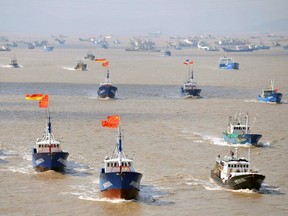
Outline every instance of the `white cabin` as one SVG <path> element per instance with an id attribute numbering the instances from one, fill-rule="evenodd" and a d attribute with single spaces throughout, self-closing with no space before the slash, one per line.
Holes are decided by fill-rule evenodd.
<path id="1" fill-rule="evenodd" d="M 129 158 L 119 158 L 121 157 L 115 158 L 109 158 L 107 155 L 104 160 L 105 165 L 104 170 L 105 168 L 105 173 L 116 172 L 133 172 L 135 171 L 133 165 L 133 159 Z"/>

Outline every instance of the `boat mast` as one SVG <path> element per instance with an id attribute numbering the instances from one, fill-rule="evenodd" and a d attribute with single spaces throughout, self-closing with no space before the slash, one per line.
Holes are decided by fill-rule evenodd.
<path id="1" fill-rule="evenodd" d="M 119 125 L 118 130 L 117 145 L 118 157 L 118 161 L 120 169 L 120 173 L 122 173 L 122 137 L 121 132 L 121 128 Z"/>
<path id="2" fill-rule="evenodd" d="M 245 133 L 247 134 L 248 132 L 249 118 L 249 116 L 247 112 L 245 119 L 246 119 L 246 129 Z"/>
<path id="3" fill-rule="evenodd" d="M 106 83 L 110 83 L 109 74 L 109 69 L 107 69 L 106 79 Z"/>
<path id="4" fill-rule="evenodd" d="M 188 76 L 190 77 L 190 81 L 193 85 L 193 67 L 191 71 L 190 70 L 190 61 L 189 63 L 188 72 Z"/>
<path id="5" fill-rule="evenodd" d="M 50 115 L 49 108 L 47 108 L 47 122 L 48 120 L 47 125 L 47 133 L 49 141 L 49 153 L 51 153 L 51 136 L 52 132 L 51 119 Z"/>

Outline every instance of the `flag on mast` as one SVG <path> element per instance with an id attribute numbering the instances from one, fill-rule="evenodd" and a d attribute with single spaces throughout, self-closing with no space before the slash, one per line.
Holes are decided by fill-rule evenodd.
<path id="1" fill-rule="evenodd" d="M 100 58 L 102 59 L 95 59 L 96 62 L 102 62 L 103 63 L 107 61 L 105 58 Z"/>
<path id="2" fill-rule="evenodd" d="M 25 99 L 28 100 L 40 100 L 45 96 L 42 94 L 26 94 L 26 95 Z"/>
<path id="3" fill-rule="evenodd" d="M 42 108 L 48 108 L 49 104 L 48 99 L 48 94 L 44 95 L 44 96 L 39 102 L 39 107 Z"/>
<path id="4" fill-rule="evenodd" d="M 120 117 L 119 115 L 115 115 L 113 116 L 109 116 L 108 115 L 107 120 L 102 120 L 102 126 L 105 127 L 113 128 L 117 128 L 120 122 Z"/>
<path id="5" fill-rule="evenodd" d="M 109 65 L 109 61 L 105 61 L 107 62 L 102 63 L 102 67 L 108 67 Z"/>

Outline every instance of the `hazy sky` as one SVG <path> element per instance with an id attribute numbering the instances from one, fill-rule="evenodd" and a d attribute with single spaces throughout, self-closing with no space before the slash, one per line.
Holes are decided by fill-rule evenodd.
<path id="1" fill-rule="evenodd" d="M 258 31 L 262 32 L 277 31 L 288 32 L 288 0 L 0 0 L 0 32 L 50 33 L 51 34 L 98 34 L 105 33 L 118 34 L 145 33 L 158 30 L 167 34 L 229 32 Z"/>

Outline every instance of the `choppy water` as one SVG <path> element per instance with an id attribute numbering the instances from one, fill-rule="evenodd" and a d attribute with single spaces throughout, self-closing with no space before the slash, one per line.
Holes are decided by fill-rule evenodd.
<path id="1" fill-rule="evenodd" d="M 287 67 L 287 53 L 276 48 L 266 51 L 236 54 L 232 57 L 240 63 L 240 71 L 225 71 L 216 69 L 218 59 L 222 53 L 212 53 L 190 49 L 172 52 L 172 57 L 164 57 L 157 53 L 140 53 L 126 52 L 120 49 L 95 50 L 98 56 L 111 59 L 111 79 L 119 89 L 116 100 L 97 100 L 97 90 L 99 83 L 106 77 L 103 69 L 94 62 L 87 62 L 89 71 L 83 72 L 71 70 L 78 59 L 83 57 L 88 48 L 57 48 L 52 52 L 45 52 L 38 50 L 15 49 L 18 61 L 24 67 L 17 69 L 0 67 L 1 90 L 0 95 L 1 102 L 0 163 L 0 215 L 7 215 L 146 215 L 288 215 L 287 203 L 288 197 L 287 144 L 288 118 L 287 89 L 288 78 Z M 267 176 L 259 193 L 246 190 L 240 191 L 231 191 L 218 186 L 208 177 L 216 156 L 228 153 L 232 147 L 222 140 L 221 135 L 227 124 L 229 115 L 233 115 L 238 112 L 250 113 L 251 118 L 258 116 L 252 131 L 263 134 L 260 148 L 251 147 L 251 163 Z M 139 201 L 113 201 L 103 198 L 99 191 L 99 170 L 105 155 L 109 155 L 114 147 L 117 131 L 101 127 L 101 120 L 112 114 L 120 114 L 124 137 L 124 149 L 126 154 L 134 156 L 136 169 L 143 174 Z M 35 143 L 35 139 L 42 135 L 45 122 L 45 110 L 39 109 L 36 101 L 25 101 L 25 93 L 49 93 L 54 135 L 62 141 L 63 148 L 69 152 L 67 173 L 65 175 L 53 172 L 35 173 L 31 166 L 31 150 Z M 186 77 L 186 69 L 181 62 L 190 57 L 195 61 L 194 70 L 196 80 L 202 90 L 202 99 L 185 99 L 180 97 L 180 88 Z M 283 103 L 279 105 L 258 103 L 255 98 L 269 79 L 273 79 L 283 94 Z M 1 53 L 0 64 L 5 65 L 4 59 L 9 59 L 9 54 Z M 241 155 L 246 156 L 248 146 L 239 149 Z"/>

